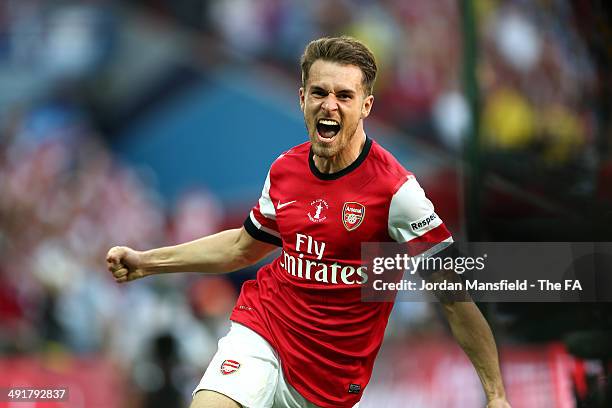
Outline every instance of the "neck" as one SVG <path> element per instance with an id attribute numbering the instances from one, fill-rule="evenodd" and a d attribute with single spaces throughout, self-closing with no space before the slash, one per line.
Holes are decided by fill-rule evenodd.
<path id="1" fill-rule="evenodd" d="M 365 144 L 366 138 L 365 132 L 362 130 L 354 134 L 349 145 L 334 156 L 330 157 L 324 157 L 313 155 L 313 160 L 316 167 L 321 173 L 328 174 L 339 172 L 353 163 L 359 156 L 362 151 Z"/>

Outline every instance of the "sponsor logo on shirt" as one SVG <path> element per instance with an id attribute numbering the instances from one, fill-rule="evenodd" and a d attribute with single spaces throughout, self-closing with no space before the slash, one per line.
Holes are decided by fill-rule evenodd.
<path id="1" fill-rule="evenodd" d="M 315 199 L 310 204 L 312 208 L 307 214 L 308 217 L 311 221 L 316 223 L 324 221 L 326 218 L 325 212 L 329 207 L 327 203 L 324 199 Z"/>
<path id="2" fill-rule="evenodd" d="M 365 206 L 357 202 L 345 202 L 343 207 L 342 216 L 342 221 L 344 226 L 348 231 L 352 231 L 359 227 L 363 221 L 365 216 Z"/>
<path id="3" fill-rule="evenodd" d="M 414 232 L 421 230 L 429 226 L 429 224 L 437 218 L 437 214 L 433 213 L 432 214 L 421 220 L 410 224 L 411 228 Z"/>
<path id="4" fill-rule="evenodd" d="M 324 256 L 326 243 L 306 234 L 296 233 L 295 252 L 284 248 L 280 258 L 279 264 L 286 272 L 294 277 L 307 280 L 329 284 L 361 285 L 366 283 L 368 279 L 367 266 L 357 266 L 344 264 L 337 262 L 330 263 L 324 262 Z"/>
<path id="5" fill-rule="evenodd" d="M 224 360 L 222 364 L 221 365 L 220 370 L 223 375 L 226 375 L 234 373 L 239 369 L 241 364 L 239 362 L 232 360 Z"/>

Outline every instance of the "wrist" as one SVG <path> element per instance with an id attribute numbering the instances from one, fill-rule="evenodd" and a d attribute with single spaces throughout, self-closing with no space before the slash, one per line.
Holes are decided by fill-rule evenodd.
<path id="1" fill-rule="evenodd" d="M 497 390 L 493 392 L 486 393 L 487 402 L 491 402 L 497 400 L 506 400 L 506 395 L 504 390 L 503 389 L 501 390 Z"/>
<path id="2" fill-rule="evenodd" d="M 143 274 L 146 276 L 155 274 L 155 268 L 156 264 L 155 257 L 155 250 L 141 251 L 137 251 L 136 253 L 138 261 L 137 262 L 137 268 L 143 271 Z"/>
<path id="3" fill-rule="evenodd" d="M 495 381 L 485 383 L 483 388 L 488 402 L 499 399 L 505 400 L 506 398 L 505 388 L 503 384 L 500 379 Z"/>
<path id="4" fill-rule="evenodd" d="M 511 408 L 510 404 L 505 397 L 498 397 L 487 401 L 487 403 L 486 408 Z"/>

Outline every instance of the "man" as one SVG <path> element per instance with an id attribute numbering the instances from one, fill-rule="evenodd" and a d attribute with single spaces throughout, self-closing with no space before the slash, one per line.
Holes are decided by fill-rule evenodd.
<path id="1" fill-rule="evenodd" d="M 428 255 L 452 246 L 452 238 L 414 177 L 377 143 L 366 137 L 363 124 L 373 105 L 372 90 L 377 70 L 374 57 L 365 45 L 349 37 L 316 39 L 306 47 L 302 60 L 302 86 L 298 92 L 310 141 L 284 153 L 272 164 L 259 199 L 241 229 L 230 230 L 184 244 L 141 252 L 124 247 L 113 247 L 106 261 L 117 282 L 126 282 L 152 274 L 183 271 L 230 272 L 254 264 L 279 246 L 284 248 L 280 256 L 259 270 L 256 280 L 245 282 L 231 317 L 232 327 L 228 335 L 220 340 L 218 350 L 194 393 L 193 408 L 216 407 L 356 407 L 370 377 L 392 306 L 391 302 L 362 302 L 360 288 L 369 278 L 367 268 L 361 265 L 360 242 L 428 243 Z M 496 347 L 489 326 L 472 302 L 446 302 L 444 309 L 453 333 L 472 361 L 481 380 L 490 408 L 508 407 L 499 369 Z M 427 225 L 415 227 L 415 222 L 428 219 Z"/>

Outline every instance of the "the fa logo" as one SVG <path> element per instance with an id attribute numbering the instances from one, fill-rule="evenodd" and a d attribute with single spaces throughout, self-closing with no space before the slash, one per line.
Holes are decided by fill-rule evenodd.
<path id="1" fill-rule="evenodd" d="M 326 218 L 325 212 L 329 207 L 326 201 L 322 199 L 317 199 L 310 203 L 312 210 L 306 214 L 310 220 L 310 221 L 318 223 L 324 221 Z"/>
<path id="2" fill-rule="evenodd" d="M 342 221 L 345 228 L 349 231 L 354 230 L 360 226 L 363 221 L 365 217 L 365 206 L 357 202 L 346 202 L 343 207 L 342 216 Z"/>

